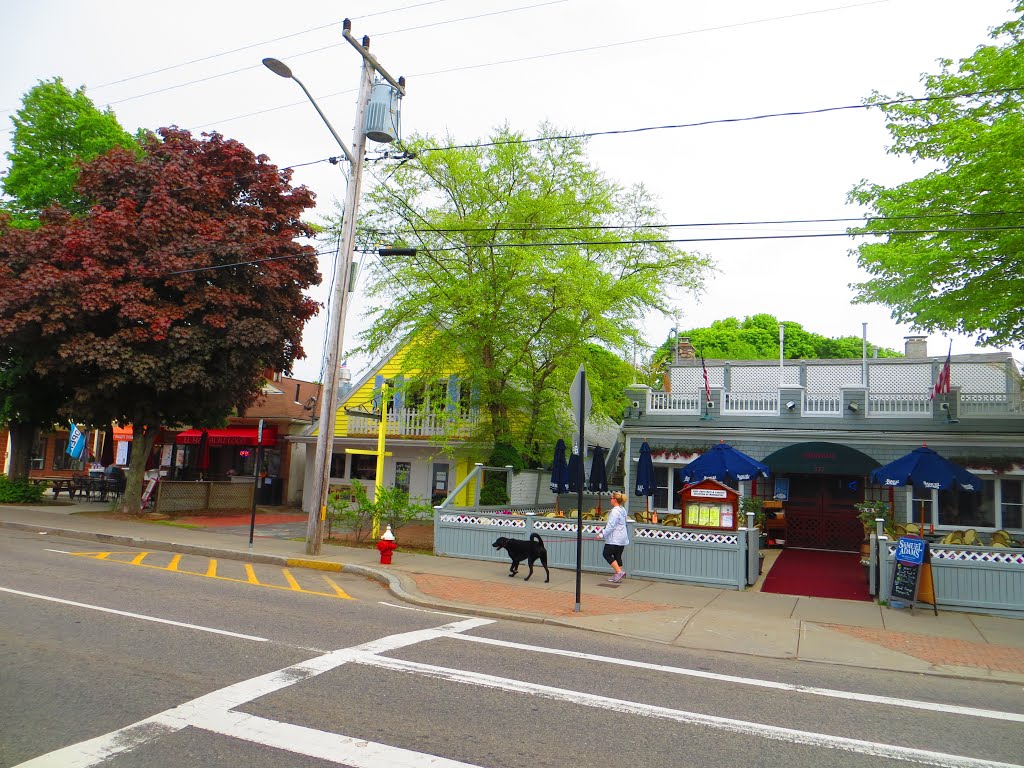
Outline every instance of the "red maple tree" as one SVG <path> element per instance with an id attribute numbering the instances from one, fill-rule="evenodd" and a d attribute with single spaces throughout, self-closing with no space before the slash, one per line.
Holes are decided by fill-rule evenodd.
<path id="1" fill-rule="evenodd" d="M 32 351 L 38 375 L 59 380 L 73 393 L 66 416 L 91 424 L 132 423 L 135 438 L 122 510 L 139 511 L 145 464 L 161 426 L 216 425 L 235 409 L 244 410 L 259 395 L 265 369 L 289 372 L 295 360 L 304 356 L 301 344 L 302 327 L 319 309 L 303 291 L 320 282 L 314 249 L 297 241 L 314 233 L 299 217 L 315 203 L 310 189 L 290 186 L 291 175 L 238 142 L 214 133 L 198 138 L 173 126 L 143 138 L 141 154 L 118 148 L 82 167 L 77 192 L 92 205 L 85 215 L 75 216 L 57 207 L 45 212 L 37 229 L 17 229 L 0 220 L 0 339 L 8 349 Z"/>

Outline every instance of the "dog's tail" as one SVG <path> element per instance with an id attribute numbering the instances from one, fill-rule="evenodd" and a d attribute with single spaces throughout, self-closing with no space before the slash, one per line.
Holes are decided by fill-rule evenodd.
<path id="1" fill-rule="evenodd" d="M 540 544 L 543 548 L 544 544 L 543 539 L 536 533 L 531 533 L 530 537 L 530 541 L 535 540 L 540 543 Z"/>

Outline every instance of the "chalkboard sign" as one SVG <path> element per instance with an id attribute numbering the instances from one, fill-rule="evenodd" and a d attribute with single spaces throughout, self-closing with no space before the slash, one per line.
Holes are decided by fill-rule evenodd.
<path id="1" fill-rule="evenodd" d="M 927 540 L 914 537 L 901 537 L 897 542 L 890 594 L 890 601 L 895 600 L 909 603 L 912 611 L 916 602 L 920 599 L 931 603 L 937 614 L 937 609 L 931 577 L 930 554 Z M 920 589 L 922 572 L 926 573 L 924 594 Z"/>

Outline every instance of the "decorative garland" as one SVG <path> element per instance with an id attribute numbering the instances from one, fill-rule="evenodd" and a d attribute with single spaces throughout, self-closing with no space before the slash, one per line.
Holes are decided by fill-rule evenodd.
<path id="1" fill-rule="evenodd" d="M 701 455 L 709 450 L 713 447 L 708 444 L 701 444 L 699 445 L 651 446 L 651 452 L 652 458 L 656 458 L 676 456 L 682 456 Z"/>
<path id="2" fill-rule="evenodd" d="M 959 465 L 976 469 L 989 470 L 999 474 L 1005 473 L 1012 470 L 1018 466 L 1024 468 L 1024 457 L 966 457 L 948 457 L 950 461 Z"/>

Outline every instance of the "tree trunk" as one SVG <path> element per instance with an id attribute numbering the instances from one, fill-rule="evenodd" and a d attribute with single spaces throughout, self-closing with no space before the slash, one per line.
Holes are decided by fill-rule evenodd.
<path id="1" fill-rule="evenodd" d="M 159 425 L 142 425 L 133 422 L 133 442 L 131 456 L 127 473 L 125 490 L 121 498 L 119 511 L 126 514 L 141 515 L 142 511 L 142 495 L 145 478 L 146 464 L 153 447 L 160 428 Z"/>
<path id="2" fill-rule="evenodd" d="M 31 465 L 31 454 L 39 429 L 38 425 L 31 423 L 12 420 L 8 425 L 11 444 L 9 480 L 28 480 Z"/>

